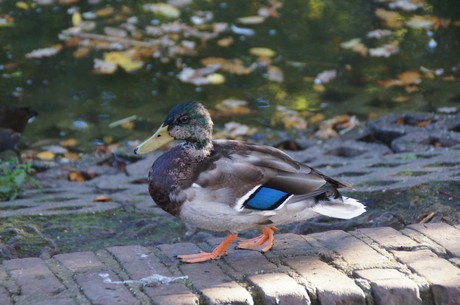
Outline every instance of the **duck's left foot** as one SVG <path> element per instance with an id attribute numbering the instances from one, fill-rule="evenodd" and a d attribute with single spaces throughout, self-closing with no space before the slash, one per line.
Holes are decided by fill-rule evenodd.
<path id="1" fill-rule="evenodd" d="M 257 237 L 251 239 L 243 240 L 239 241 L 238 244 L 237 249 L 245 249 L 258 251 L 262 252 L 266 252 L 271 249 L 274 244 L 274 232 L 279 230 L 277 227 L 273 226 L 268 228 L 263 228 L 263 234 Z"/>
<path id="2" fill-rule="evenodd" d="M 177 256 L 182 262 L 187 263 L 197 263 L 212 260 L 218 259 L 223 256 L 227 254 L 227 248 L 235 241 L 239 234 L 228 234 L 225 240 L 220 244 L 211 252 L 203 252 L 194 254 L 182 255 Z"/>

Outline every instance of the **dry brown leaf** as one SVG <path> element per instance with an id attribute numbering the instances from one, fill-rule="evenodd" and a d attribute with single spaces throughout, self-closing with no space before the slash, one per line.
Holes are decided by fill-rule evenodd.
<path id="1" fill-rule="evenodd" d="M 404 85 L 416 85 L 421 83 L 421 76 L 420 72 L 413 70 L 415 71 L 407 71 L 400 74 L 399 74 L 398 78 L 402 83 Z"/>
<path id="2" fill-rule="evenodd" d="M 72 171 L 68 173 L 68 180 L 74 182 L 84 182 L 88 180 L 86 176 L 83 172 L 79 171 Z"/>
<path id="3" fill-rule="evenodd" d="M 75 147 L 78 143 L 79 142 L 75 139 L 71 138 L 72 139 L 68 139 L 66 140 L 60 141 L 60 145 L 64 146 L 65 147 Z"/>
<path id="4" fill-rule="evenodd" d="M 100 195 L 96 197 L 93 201 L 94 202 L 111 202 L 112 200 L 112 199 L 105 195 Z"/>
<path id="5" fill-rule="evenodd" d="M 272 81 L 280 83 L 284 81 L 284 74 L 282 70 L 279 67 L 271 65 L 267 67 L 267 78 Z"/>
<path id="6" fill-rule="evenodd" d="M 115 11 L 113 7 L 106 7 L 101 9 L 100 9 L 96 11 L 96 15 L 99 17 L 107 17 L 113 15 Z"/>
<path id="7" fill-rule="evenodd" d="M 246 75 L 251 73 L 255 68 L 255 64 L 249 67 L 245 67 L 240 59 L 233 59 L 229 60 L 224 58 L 216 57 L 209 57 L 201 60 L 202 64 L 209 67 L 212 66 L 218 66 L 218 69 L 232 74 L 241 75 Z"/>
<path id="8" fill-rule="evenodd" d="M 233 37 L 228 37 L 220 39 L 217 42 L 217 44 L 221 47 L 227 47 L 233 44 L 234 42 L 234 41 Z"/>
<path id="9" fill-rule="evenodd" d="M 399 13 L 392 11 L 388 11 L 384 9 L 381 8 L 377 8 L 375 12 L 376 16 L 381 20 L 382 20 L 385 26 L 387 27 L 396 29 L 397 28 L 401 28 L 403 25 L 403 17 Z"/>
<path id="10" fill-rule="evenodd" d="M 90 53 L 91 49 L 87 47 L 79 47 L 73 52 L 73 56 L 75 59 L 79 59 L 85 57 Z"/>
<path id="11" fill-rule="evenodd" d="M 64 157 L 69 160 L 72 161 L 78 161 L 80 158 L 78 154 L 76 153 L 70 152 L 66 152 L 65 154 L 64 152 Z"/>
<path id="12" fill-rule="evenodd" d="M 410 27 L 416 29 L 431 29 L 434 25 L 436 19 L 435 17 L 427 16 L 423 16 L 415 15 L 417 16 L 413 16 L 405 23 Z"/>
<path id="13" fill-rule="evenodd" d="M 61 44 L 56 44 L 51 47 L 33 50 L 32 52 L 26 54 L 25 57 L 28 58 L 37 58 L 50 57 L 55 55 L 61 51 L 63 47 L 62 46 Z"/>
<path id="14" fill-rule="evenodd" d="M 394 98 L 393 97 L 393 101 L 397 102 L 398 103 L 404 103 L 410 101 L 410 97 L 408 96 L 398 96 Z"/>
<path id="15" fill-rule="evenodd" d="M 227 100 L 224 100 L 215 107 L 217 111 L 213 115 L 228 116 L 241 115 L 245 115 L 250 113 L 250 109 L 248 108 L 247 101 L 241 100 L 229 99 L 225 99 Z"/>
<path id="16" fill-rule="evenodd" d="M 319 123 L 320 122 L 324 120 L 325 119 L 325 115 L 321 113 L 318 113 L 309 118 L 309 121 L 313 124 Z"/>

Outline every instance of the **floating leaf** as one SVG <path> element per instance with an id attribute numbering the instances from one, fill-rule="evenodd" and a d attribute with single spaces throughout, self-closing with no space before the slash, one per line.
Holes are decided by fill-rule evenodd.
<path id="1" fill-rule="evenodd" d="M 129 122 L 131 122 L 137 119 L 137 117 L 136 115 L 132 115 L 128 117 L 127 117 L 111 123 L 108 126 L 111 128 L 122 125 L 123 124 Z"/>
<path id="2" fill-rule="evenodd" d="M 424 6 L 425 5 L 424 1 L 403 0 L 398 0 L 389 3 L 388 6 L 391 9 L 396 9 L 398 8 L 405 11 L 414 11 Z"/>
<path id="3" fill-rule="evenodd" d="M 325 70 L 317 75 L 314 81 L 316 85 L 317 84 L 324 84 L 328 83 L 337 77 L 337 71 L 335 70 Z"/>
<path id="4" fill-rule="evenodd" d="M 117 67 L 117 64 L 112 62 L 108 62 L 100 59 L 95 58 L 97 59 L 94 59 L 94 72 L 98 74 L 112 74 L 116 71 Z"/>
<path id="5" fill-rule="evenodd" d="M 60 44 L 58 44 L 51 47 L 39 49 L 37 49 L 25 55 L 26 58 L 37 58 L 50 57 L 55 55 L 62 50 L 62 45 Z"/>
<path id="6" fill-rule="evenodd" d="M 425 16 L 420 16 L 416 15 L 418 16 L 414 16 L 409 19 L 406 24 L 410 27 L 414 29 L 429 29 L 433 27 L 435 19 L 434 21 L 433 17 Z"/>
<path id="7" fill-rule="evenodd" d="M 257 47 L 255 48 L 253 48 L 249 49 L 249 53 L 252 55 L 260 57 L 265 57 L 270 58 L 275 56 L 276 54 L 276 52 L 271 49 L 267 48 Z"/>
<path id="8" fill-rule="evenodd" d="M 231 25 L 231 30 L 236 34 L 248 36 L 252 36 L 255 35 L 255 31 L 251 29 L 238 27 L 234 25 Z"/>
<path id="9" fill-rule="evenodd" d="M 224 75 L 217 73 L 213 73 L 208 75 L 205 77 L 209 80 L 209 84 L 217 85 L 222 84 L 225 82 L 225 78 Z"/>
<path id="10" fill-rule="evenodd" d="M 91 49 L 87 47 L 79 47 L 72 53 L 73 57 L 77 59 L 85 57 L 90 53 Z"/>
<path id="11" fill-rule="evenodd" d="M 246 25 L 252 25 L 264 23 L 265 19 L 263 16 L 248 16 L 246 17 L 241 17 L 237 19 L 237 22 Z"/>
<path id="12" fill-rule="evenodd" d="M 116 64 L 122 68 L 127 72 L 132 72 L 140 69 L 143 67 L 144 63 L 140 61 L 136 60 L 135 60 L 130 56 L 134 55 L 129 51 L 122 51 L 120 52 L 108 52 L 104 54 L 104 61 L 107 62 Z"/>
<path id="13" fill-rule="evenodd" d="M 393 32 L 391 30 L 381 29 L 376 29 L 378 30 L 374 30 L 367 33 L 366 37 L 369 38 L 373 38 L 380 39 L 384 37 L 392 35 Z"/>
<path id="14" fill-rule="evenodd" d="M 14 26 L 14 18 L 8 15 L 0 15 L 0 27 L 9 27 Z"/>
<path id="15" fill-rule="evenodd" d="M 397 79 L 380 81 L 379 83 L 382 87 L 387 88 L 398 86 L 400 87 L 417 85 L 421 83 L 421 76 L 420 72 L 416 71 L 407 71 L 405 72 L 400 74 Z"/>
<path id="16" fill-rule="evenodd" d="M 79 142 L 75 139 L 71 138 L 71 139 L 64 140 L 60 142 L 61 145 L 65 147 L 75 147 L 78 143 Z"/>
<path id="17" fill-rule="evenodd" d="M 30 8 L 29 4 L 25 2 L 21 1 L 16 2 L 16 7 L 24 10 L 29 10 Z"/>
<path id="18" fill-rule="evenodd" d="M 284 74 L 282 70 L 279 67 L 271 65 L 267 67 L 267 78 L 272 81 L 280 83 L 284 81 Z"/>
<path id="19" fill-rule="evenodd" d="M 238 75 L 246 75 L 251 73 L 255 68 L 255 64 L 249 67 L 245 67 L 240 59 L 233 59 L 229 60 L 224 58 L 218 57 L 209 57 L 201 60 L 202 64 L 209 67 L 215 67 L 223 71 Z"/>
<path id="20" fill-rule="evenodd" d="M 369 55 L 375 57 L 383 57 L 387 58 L 399 52 L 399 49 L 398 42 L 395 41 L 395 42 L 381 46 L 381 47 L 369 49 Z"/>
<path id="21" fill-rule="evenodd" d="M 403 25 L 403 18 L 399 13 L 385 10 L 381 8 L 377 8 L 375 12 L 376 16 L 383 21 L 385 26 L 391 28 L 401 28 Z"/>
<path id="22" fill-rule="evenodd" d="M 217 113 L 214 114 L 224 116 L 244 115 L 250 113 L 250 109 L 248 108 L 247 101 L 241 100 L 231 99 L 227 99 L 225 100 L 224 100 L 220 103 L 216 105 Z"/>
<path id="23" fill-rule="evenodd" d="M 77 11 L 72 14 L 72 24 L 75 28 L 76 27 L 80 25 L 82 21 L 82 17 L 80 13 L 80 12 Z"/>
<path id="24" fill-rule="evenodd" d="M 217 41 L 217 44 L 221 47 L 227 47 L 233 44 L 234 42 L 234 41 L 233 37 L 225 37 L 227 38 L 223 38 Z"/>
<path id="25" fill-rule="evenodd" d="M 210 84 L 210 79 L 207 78 L 207 76 L 213 73 L 219 69 L 219 65 L 210 65 L 206 67 L 198 69 L 186 68 L 181 71 L 178 75 L 179 80 L 183 81 L 181 82 L 189 83 L 193 84 L 197 86 Z"/>
<path id="26" fill-rule="evenodd" d="M 246 125 L 236 122 L 229 122 L 225 124 L 224 130 L 228 133 L 233 137 L 237 137 L 244 136 L 255 133 L 256 131 L 257 130 Z"/>
<path id="27" fill-rule="evenodd" d="M 104 27 L 104 32 L 106 35 L 111 36 L 123 38 L 127 37 L 128 35 L 126 30 L 120 28 L 110 27 Z"/>
<path id="28" fill-rule="evenodd" d="M 157 13 L 169 18 L 178 18 L 180 15 L 180 10 L 173 6 L 169 4 L 163 3 L 156 3 L 154 4 L 144 4 L 143 6 L 144 10 L 151 12 Z"/>
<path id="29" fill-rule="evenodd" d="M 100 9 L 96 11 L 96 15 L 99 17 L 106 17 L 110 16 L 114 14 L 115 10 L 113 7 L 107 7 Z"/>

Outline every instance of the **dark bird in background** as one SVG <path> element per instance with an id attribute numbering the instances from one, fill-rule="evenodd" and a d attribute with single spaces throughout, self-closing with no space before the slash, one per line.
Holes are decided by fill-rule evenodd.
<path id="1" fill-rule="evenodd" d="M 17 145 L 24 130 L 29 121 L 38 115 L 38 113 L 29 107 L 20 107 L 5 105 L 0 105 L 0 152 L 8 150 L 14 150 L 20 159 L 20 153 Z"/>

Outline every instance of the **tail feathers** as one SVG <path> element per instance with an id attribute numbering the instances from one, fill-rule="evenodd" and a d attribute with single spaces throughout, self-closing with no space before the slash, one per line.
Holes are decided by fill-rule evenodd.
<path id="1" fill-rule="evenodd" d="M 323 215 L 335 218 L 346 219 L 350 219 L 356 217 L 360 215 L 366 211 L 365 207 L 362 203 L 355 199 L 343 196 L 343 203 L 338 201 L 321 201 L 312 208 L 312 210 L 322 215 Z"/>

